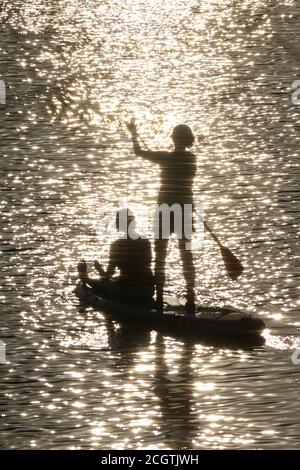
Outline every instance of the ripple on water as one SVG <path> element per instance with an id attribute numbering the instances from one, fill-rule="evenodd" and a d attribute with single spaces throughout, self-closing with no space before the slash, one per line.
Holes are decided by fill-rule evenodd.
<path id="1" fill-rule="evenodd" d="M 190 0 L 124 2 L 85 0 L 60 2 L 5 0 L 1 11 L 1 78 L 7 82 L 8 98 L 6 106 L 0 105 L 1 123 L 1 233 L 0 238 L 1 336 L 7 344 L 7 364 L 1 367 L 1 448 L 119 448 L 179 449 L 184 448 L 299 448 L 299 367 L 291 362 L 292 351 L 299 347 L 299 165 L 298 156 L 299 140 L 298 107 L 291 103 L 291 83 L 299 77 L 297 42 L 299 38 L 299 5 L 293 1 L 274 2 L 270 0 L 246 1 L 240 9 L 233 0 L 218 2 Z M 199 139 L 195 148 L 199 169 L 194 188 L 196 203 L 205 206 L 206 216 L 220 237 L 242 260 L 246 272 L 238 284 L 227 280 L 217 247 L 209 239 L 195 255 L 198 276 L 197 292 L 200 302 L 231 304 L 260 315 L 268 324 L 265 345 L 242 348 L 190 342 L 114 322 L 90 308 L 82 312 L 69 292 L 76 282 L 76 263 L 79 258 L 107 260 L 109 242 L 99 239 L 99 223 L 102 207 L 126 197 L 131 204 L 137 201 L 150 208 L 155 201 L 159 185 L 158 169 L 133 157 L 124 122 L 135 115 L 146 144 L 154 148 L 170 148 L 170 131 L 177 122 L 188 122 Z M 168 257 L 168 292 L 183 295 L 182 277 L 176 244 L 172 241 Z"/>

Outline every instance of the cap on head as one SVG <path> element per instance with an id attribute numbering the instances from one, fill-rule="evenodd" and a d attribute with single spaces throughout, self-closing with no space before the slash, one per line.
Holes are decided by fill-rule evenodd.
<path id="1" fill-rule="evenodd" d="M 174 142 L 175 146 L 190 147 L 194 144 L 195 138 L 193 133 L 191 129 L 188 125 L 182 124 L 176 126 L 173 130 L 172 134 L 172 138 Z"/>

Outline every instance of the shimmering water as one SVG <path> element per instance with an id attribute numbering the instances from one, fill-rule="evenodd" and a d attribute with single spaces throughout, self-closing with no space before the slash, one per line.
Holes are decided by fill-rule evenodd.
<path id="1" fill-rule="evenodd" d="M 296 0 L 250 0 L 164 0 L 18 0 L 1 2 L 0 77 L 7 85 L 7 105 L 0 105 L 1 173 L 1 295 L 0 336 L 7 344 L 7 365 L 0 365 L 1 448 L 107 448 L 207 449 L 218 448 L 297 448 L 299 444 L 299 393 L 300 365 L 292 365 L 290 355 L 300 345 L 299 254 L 300 181 L 299 158 L 299 107 L 291 103 L 292 82 L 299 78 L 300 5 Z M 134 157 L 124 123 L 134 114 L 148 147 L 169 149 L 171 126 L 182 121 L 191 124 L 197 136 L 198 174 L 194 190 L 196 202 L 205 206 L 206 216 L 220 237 L 243 260 L 246 272 L 238 283 L 226 279 L 218 250 L 210 240 L 195 254 L 198 274 L 197 291 L 199 302 L 232 304 L 254 312 L 267 322 L 266 345 L 246 349 L 192 342 L 112 322 L 92 309 L 80 311 L 72 292 L 76 279 L 76 263 L 79 258 L 107 260 L 107 244 L 98 241 L 100 207 L 124 198 L 150 206 L 155 201 L 159 184 L 158 168 Z M 169 255 L 168 292 L 181 295 L 184 291 L 176 244 L 172 245 Z"/>

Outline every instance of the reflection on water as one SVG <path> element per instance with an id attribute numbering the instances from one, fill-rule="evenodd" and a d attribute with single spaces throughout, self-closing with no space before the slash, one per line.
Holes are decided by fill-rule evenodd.
<path id="1" fill-rule="evenodd" d="M 0 77 L 7 84 L 7 105 L 0 105 L 1 172 L 1 299 L 0 334 L 7 344 L 8 363 L 0 368 L 1 448 L 298 448 L 299 366 L 293 365 L 289 356 L 299 345 L 299 180 L 299 108 L 291 103 L 292 82 L 300 77 L 298 48 L 300 9 L 296 1 L 257 0 L 244 2 L 239 9 L 234 1 L 167 0 L 87 1 L 3 1 L 1 5 Z M 243 348 L 177 339 L 113 322 L 91 309 L 79 312 L 76 298 L 68 294 L 74 285 L 76 261 L 82 257 L 107 259 L 107 244 L 99 244 L 97 233 L 102 206 L 124 198 L 150 206 L 156 199 L 159 182 L 158 168 L 133 157 L 124 122 L 135 114 L 146 144 L 154 148 L 169 148 L 171 127 L 178 122 L 190 123 L 199 139 L 195 149 L 199 168 L 195 186 L 196 203 L 205 205 L 207 215 L 217 233 L 242 258 L 246 273 L 237 284 L 226 279 L 218 250 L 210 240 L 195 255 L 198 273 L 197 294 L 201 302 L 231 304 L 258 313 L 267 323 L 266 344 Z M 169 253 L 169 292 L 181 295 L 183 291 L 179 255 L 173 243 Z"/>

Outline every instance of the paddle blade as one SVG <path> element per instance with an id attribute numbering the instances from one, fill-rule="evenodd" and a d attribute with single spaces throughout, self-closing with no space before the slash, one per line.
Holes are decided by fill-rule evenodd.
<path id="1" fill-rule="evenodd" d="M 237 280 L 239 276 L 243 273 L 244 269 L 244 268 L 239 259 L 227 248 L 223 246 L 220 246 L 222 256 L 228 276 L 233 280 Z"/>

